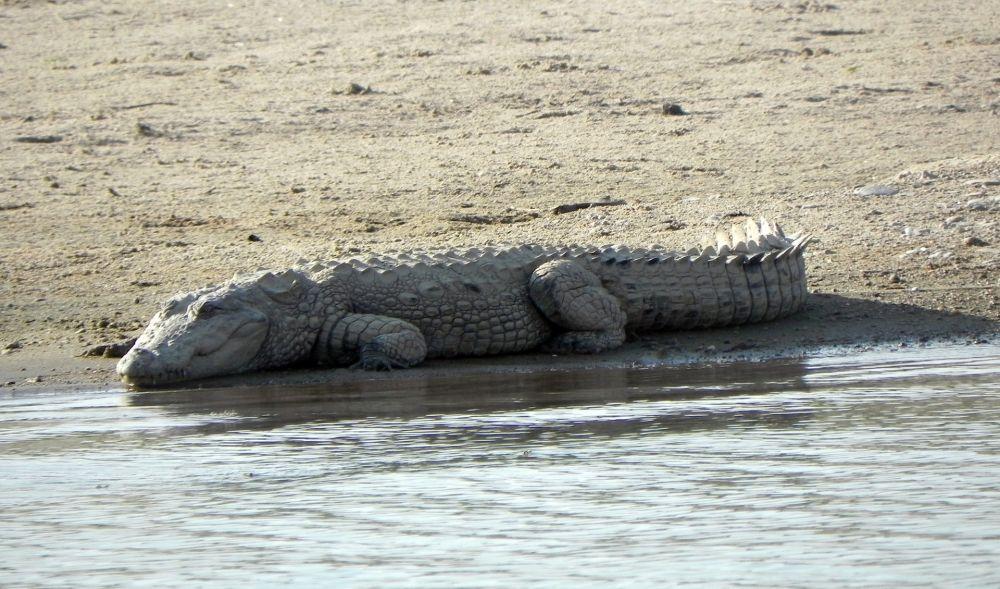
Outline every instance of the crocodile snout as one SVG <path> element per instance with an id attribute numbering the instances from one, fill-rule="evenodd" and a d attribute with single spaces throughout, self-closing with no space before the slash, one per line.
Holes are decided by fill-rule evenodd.
<path id="1" fill-rule="evenodd" d="M 146 385 L 155 384 L 168 376 L 164 361 L 158 354 L 148 349 L 140 347 L 134 347 L 117 363 L 117 371 L 125 383 L 137 385 Z"/>

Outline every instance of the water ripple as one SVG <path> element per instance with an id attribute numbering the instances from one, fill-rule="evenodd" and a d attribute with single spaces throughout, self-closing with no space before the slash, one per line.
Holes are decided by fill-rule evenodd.
<path id="1" fill-rule="evenodd" d="M 532 585 L 728 586 L 775 587 L 996 586 L 1000 581 L 1000 350 L 994 347 L 928 349 L 757 365 L 478 377 L 474 382 L 451 380 L 293 389 L 179 391 L 149 394 L 32 395 L 0 398 L 0 506 L 5 521 L 0 544 L 0 587 L 80 587 L 230 585 L 477 587 Z"/>

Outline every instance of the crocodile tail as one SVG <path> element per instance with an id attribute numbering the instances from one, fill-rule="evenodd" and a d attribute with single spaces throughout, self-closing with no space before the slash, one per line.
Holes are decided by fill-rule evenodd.
<path id="1" fill-rule="evenodd" d="M 811 238 L 807 236 L 790 237 L 785 235 L 780 226 L 763 218 L 759 223 L 750 219 L 744 224 L 733 225 L 729 232 L 718 232 L 714 253 L 708 248 L 702 252 L 716 254 L 707 266 L 717 296 L 718 306 L 712 325 L 722 326 L 772 320 L 792 314 L 804 307 L 807 295 L 804 258 L 804 250 Z"/>
<path id="2" fill-rule="evenodd" d="M 624 303 L 631 328 L 639 331 L 650 330 L 728 326 L 774 319 L 792 314 L 804 306 L 807 294 L 803 253 L 809 237 L 786 237 L 777 224 L 763 220 L 733 226 L 729 231 L 719 232 L 715 243 L 681 253 L 649 252 L 637 271 L 616 262 L 622 274 L 630 273 L 640 284 L 629 284 L 629 280 L 610 281 L 610 286 Z M 603 262 L 607 265 L 616 258 L 612 258 Z"/>

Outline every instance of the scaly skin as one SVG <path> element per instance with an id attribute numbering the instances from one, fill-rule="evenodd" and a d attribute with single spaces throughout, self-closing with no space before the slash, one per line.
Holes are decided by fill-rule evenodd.
<path id="1" fill-rule="evenodd" d="M 308 361 L 320 365 L 356 365 L 369 370 L 410 367 L 429 357 L 473 356 L 517 352 L 543 347 L 556 352 L 595 353 L 622 345 L 626 332 L 733 325 L 775 319 L 800 310 L 806 298 L 803 252 L 807 238 L 792 240 L 765 221 L 734 226 L 730 234 L 719 233 L 717 245 L 681 253 L 656 248 L 648 249 L 527 246 L 430 254 L 407 254 L 294 269 L 279 273 L 264 272 L 170 299 L 117 367 L 125 383 L 153 386 L 212 376 L 283 367 Z"/>

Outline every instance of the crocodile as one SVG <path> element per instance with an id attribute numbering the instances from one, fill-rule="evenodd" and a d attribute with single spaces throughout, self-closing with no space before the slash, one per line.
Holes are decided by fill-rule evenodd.
<path id="1" fill-rule="evenodd" d="M 158 386 L 194 379 L 298 365 L 351 366 L 372 370 L 412 367 L 429 358 L 515 353 L 541 348 L 556 353 L 597 353 L 623 345 L 627 334 L 657 330 L 728 326 L 778 319 L 803 308 L 807 295 L 803 254 L 809 237 L 786 237 L 780 227 L 763 219 L 719 230 L 712 243 L 678 253 L 658 246 L 648 248 L 521 245 L 423 253 L 401 253 L 237 275 L 228 283 L 174 296 L 157 313 L 116 368 L 124 382 L 138 386 Z"/>

